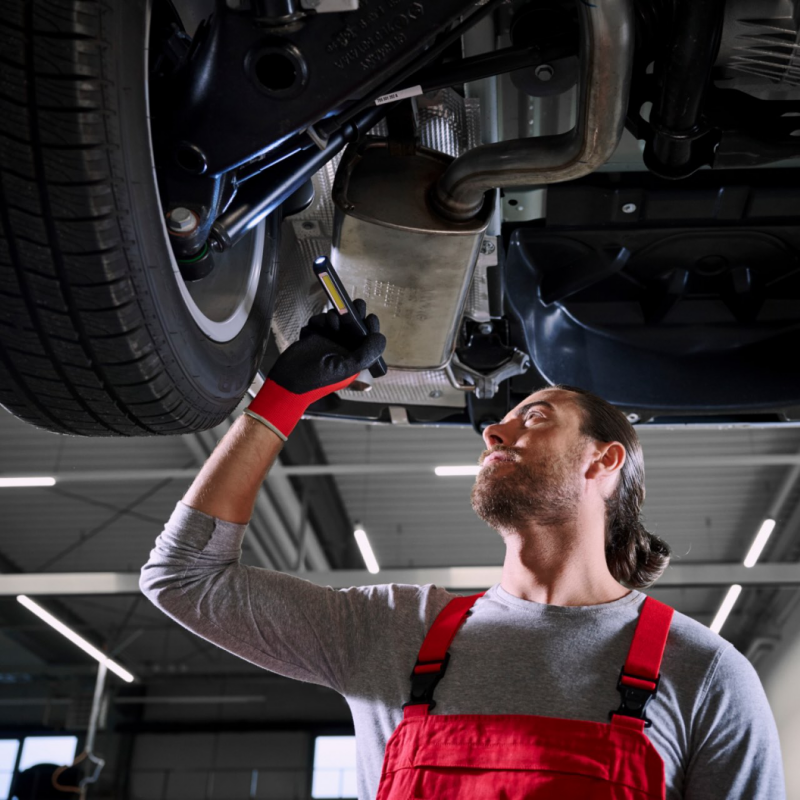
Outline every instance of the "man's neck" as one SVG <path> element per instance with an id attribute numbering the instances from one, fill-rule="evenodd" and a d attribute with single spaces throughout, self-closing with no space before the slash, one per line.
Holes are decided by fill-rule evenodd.
<path id="1" fill-rule="evenodd" d="M 506 544 L 506 555 L 503 567 L 501 586 L 508 593 L 525 600 L 546 604 L 564 606 L 594 605 L 611 602 L 626 596 L 630 592 L 619 584 L 609 572 L 605 557 L 603 521 L 596 519 L 592 521 L 575 519 L 556 525 L 543 526 L 532 523 L 510 530 L 501 531 Z"/>

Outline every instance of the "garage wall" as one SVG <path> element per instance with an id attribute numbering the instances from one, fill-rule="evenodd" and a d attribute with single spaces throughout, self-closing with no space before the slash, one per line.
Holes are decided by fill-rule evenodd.
<path id="1" fill-rule="evenodd" d="M 136 737 L 130 775 L 130 800 L 250 800 L 254 798 L 281 798 L 285 800 L 309 797 L 309 791 L 313 742 L 311 734 L 303 732 L 256 732 L 258 733 L 142 734 Z"/>

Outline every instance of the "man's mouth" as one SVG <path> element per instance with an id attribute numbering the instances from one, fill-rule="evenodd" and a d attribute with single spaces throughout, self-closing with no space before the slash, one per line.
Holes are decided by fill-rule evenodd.
<path id="1" fill-rule="evenodd" d="M 514 460 L 511 456 L 506 453 L 500 452 L 494 452 L 485 458 L 481 466 L 484 467 L 488 466 L 491 463 L 499 461 L 505 461 L 509 462 Z"/>

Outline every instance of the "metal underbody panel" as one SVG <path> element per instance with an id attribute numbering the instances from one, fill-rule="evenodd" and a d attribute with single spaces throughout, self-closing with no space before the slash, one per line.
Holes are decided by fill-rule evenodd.
<path id="1" fill-rule="evenodd" d="M 650 174 L 644 163 L 645 140 L 636 138 L 636 125 L 625 131 L 615 153 L 591 176 L 546 187 L 516 186 L 501 191 L 486 233 L 496 240 L 503 269 L 504 315 L 512 320 L 510 345 L 532 355 L 534 370 L 506 383 L 511 398 L 552 382 L 576 383 L 610 398 L 638 420 L 669 424 L 682 418 L 745 424 L 796 420 L 800 417 L 800 379 L 792 365 L 800 307 L 800 286 L 794 265 L 800 257 L 800 243 L 795 235 L 800 205 L 796 177 L 775 167 L 796 167 L 798 160 L 757 160 L 734 172 L 727 168 L 730 155 L 682 180 L 665 181 Z M 455 157 L 482 144 L 564 134 L 576 126 L 579 87 L 566 81 L 550 94 L 521 70 L 465 85 L 466 100 L 450 89 L 415 98 L 421 144 Z M 719 88 L 732 87 L 761 100 L 800 100 L 795 66 L 786 43 L 798 37 L 794 0 L 760 4 L 739 0 L 726 5 L 725 31 L 711 81 Z M 324 308 L 325 298 L 312 283 L 299 279 L 300 267 L 315 255 L 328 253 L 334 225 L 329 199 L 334 172 L 330 165 L 314 178 L 318 196 L 311 208 L 285 222 L 281 297 L 291 297 L 272 323 L 281 350 L 288 345 L 306 319 Z M 413 371 L 393 369 L 368 392 L 340 392 L 348 411 L 328 410 L 332 415 L 359 417 L 356 405 L 370 403 L 372 420 L 381 406 L 464 409 L 466 395 L 445 372 L 430 360 Z M 487 269 L 498 253 L 479 259 L 465 306 L 464 319 L 490 321 Z M 463 37 L 465 57 L 514 44 L 508 29 L 498 30 L 489 16 Z M 800 113 L 787 112 L 782 125 L 786 129 Z"/>

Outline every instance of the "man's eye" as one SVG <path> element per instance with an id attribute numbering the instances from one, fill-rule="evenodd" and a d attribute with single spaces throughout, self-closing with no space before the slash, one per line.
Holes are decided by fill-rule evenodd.
<path id="1" fill-rule="evenodd" d="M 534 419 L 542 419 L 543 415 L 539 413 L 530 413 L 526 416 L 525 421 L 526 423 Z"/>

